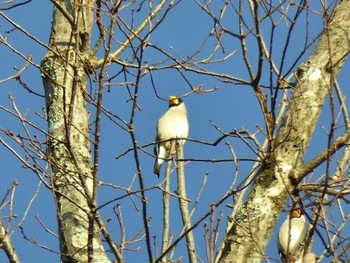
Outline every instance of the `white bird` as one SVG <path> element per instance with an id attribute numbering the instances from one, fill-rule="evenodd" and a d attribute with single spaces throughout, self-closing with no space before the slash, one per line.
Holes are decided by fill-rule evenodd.
<path id="1" fill-rule="evenodd" d="M 174 96 L 170 96 L 169 101 L 169 108 L 167 112 L 163 115 L 162 115 L 158 121 L 155 141 L 160 143 L 156 143 L 154 147 L 154 153 L 157 157 L 154 165 L 153 172 L 159 176 L 160 168 L 165 158 L 169 155 L 171 146 L 171 141 L 164 142 L 164 140 L 169 140 L 173 138 L 187 138 L 189 129 L 189 126 L 187 116 L 187 110 L 185 105 L 181 99 Z M 178 142 L 184 144 L 186 140 L 181 140 Z"/>
<path id="2" fill-rule="evenodd" d="M 299 253 L 297 253 L 300 245 L 304 238 L 307 230 L 305 217 L 302 213 L 300 207 L 295 207 L 291 214 L 287 218 L 282 225 L 279 231 L 278 238 L 278 249 L 281 256 L 282 262 L 294 262 L 298 260 Z"/>

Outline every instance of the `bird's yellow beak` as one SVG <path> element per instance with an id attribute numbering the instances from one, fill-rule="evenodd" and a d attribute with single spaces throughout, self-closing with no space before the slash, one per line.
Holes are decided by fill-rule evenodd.
<path id="1" fill-rule="evenodd" d="M 302 211 L 300 207 L 295 207 L 291 214 L 291 217 L 294 218 L 300 218 L 302 214 Z"/>
<path id="2" fill-rule="evenodd" d="M 179 103 L 179 99 L 175 96 L 170 96 L 169 99 L 169 107 L 173 105 L 178 105 Z"/>

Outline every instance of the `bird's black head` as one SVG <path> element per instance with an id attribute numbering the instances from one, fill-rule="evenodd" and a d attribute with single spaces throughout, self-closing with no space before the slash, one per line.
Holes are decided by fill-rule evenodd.
<path id="1" fill-rule="evenodd" d="M 296 206 L 291 213 L 291 218 L 300 218 L 303 214 L 303 212 L 299 206 Z"/>
<path id="2" fill-rule="evenodd" d="M 174 106 L 178 106 L 179 105 L 183 102 L 181 98 L 177 98 L 176 96 L 170 96 L 169 99 L 169 108 Z"/>

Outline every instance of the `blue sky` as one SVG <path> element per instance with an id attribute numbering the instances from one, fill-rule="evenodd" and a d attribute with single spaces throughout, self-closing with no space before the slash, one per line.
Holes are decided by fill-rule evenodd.
<path id="1" fill-rule="evenodd" d="M 235 128 L 257 132 L 257 126 L 264 127 L 261 111 L 253 91 L 250 87 L 217 81 L 213 78 L 189 72 L 183 72 L 194 87 L 201 85 L 207 90 L 217 87 L 217 91 L 203 95 L 193 94 L 184 98 L 188 111 L 190 126 L 190 138 L 206 141 L 214 141 L 221 135 L 208 121 L 213 122 L 224 131 L 230 131 Z M 182 1 L 171 10 L 165 20 L 151 36 L 150 42 L 162 48 L 174 56 L 185 57 L 195 52 L 208 35 L 214 22 L 192 1 Z M 129 135 L 103 116 L 101 139 L 101 158 L 99 179 L 103 182 L 128 187 L 136 170 L 132 152 L 116 161 L 115 157 L 131 147 L 131 140 Z M 186 167 L 187 190 L 192 206 L 201 187 L 205 174 L 210 174 L 192 220 L 194 222 L 210 209 L 209 203 L 218 201 L 230 185 L 236 168 L 231 162 L 217 163 L 191 162 Z M 12 221 L 10 229 L 14 229 L 23 217 L 30 201 L 38 188 L 39 180 L 31 171 L 21 168 L 21 163 L 1 146 L 0 164 L 2 168 L 0 190 L 0 199 L 16 178 L 19 182 L 15 195 L 13 211 L 18 216 Z M 46 227 L 56 232 L 55 205 L 50 191 L 41 185 L 23 224 L 24 231 L 27 236 L 54 250 L 58 250 L 58 240 L 44 230 L 35 217 L 37 215 Z M 139 105 L 143 110 L 136 112 L 135 127 L 138 145 L 144 145 L 154 141 L 156 121 L 166 109 L 167 103 L 156 98 L 149 77 L 141 78 L 139 93 Z M 48 42 L 51 27 L 52 5 L 47 1 L 33 1 L 26 5 L 4 13 L 44 43 Z M 23 114 L 27 112 L 27 118 L 40 127 L 46 130 L 46 123 L 36 115 L 45 105 L 45 99 L 29 94 L 17 81 L 13 80 L 0 85 L 0 105 L 11 109 L 11 101 L 7 98 L 10 92 L 14 98 L 16 105 Z M 216 147 L 207 146 L 188 141 L 185 146 L 185 158 L 211 159 L 232 158 L 229 149 L 224 142 L 229 140 L 239 158 L 255 158 L 254 153 L 243 143 L 237 139 L 227 138 Z M 213 58 L 218 59 L 237 49 L 237 53 L 224 63 L 218 63 L 205 67 L 210 70 L 240 78 L 249 79 L 242 60 L 240 44 L 235 38 L 225 36 L 222 40 L 226 53 L 217 52 Z M 7 42 L 27 56 L 32 55 L 34 64 L 38 65 L 46 50 L 18 30 L 6 33 L 14 28 L 0 17 L 0 34 L 7 37 Z M 191 91 L 186 82 L 175 69 L 151 72 L 160 97 L 166 98 L 170 95 L 182 95 Z M 22 262 L 58 262 L 59 256 L 38 247 L 23 239 L 18 228 L 11 237 Z M 115 114 L 128 121 L 130 117 L 131 107 L 127 90 L 124 86 L 112 86 L 104 96 L 104 106 Z M 151 232 L 157 236 L 158 250 L 161 236 L 159 229 L 161 222 L 161 190 L 152 190 L 147 193 L 149 205 Z M 141 212 L 136 212 L 130 197 L 120 201 L 128 239 L 141 229 Z M 306 159 L 310 158 L 327 145 L 327 135 L 321 124 L 329 129 L 329 108 L 326 104 Z M 4 79 L 15 72 L 13 66 L 21 67 L 25 64 L 23 60 L 13 53 L 4 45 L 0 45 L 0 79 Z M 298 55 L 304 43 L 301 36 L 305 35 L 305 27 L 297 24 L 297 28 L 291 39 L 291 46 L 288 50 L 285 63 L 287 69 Z M 161 181 L 152 173 L 153 157 L 139 151 L 143 175 L 147 188 L 157 184 Z M 40 94 L 44 93 L 38 68 L 31 66 L 21 75 L 21 79 L 33 90 Z M 20 123 L 4 111 L 0 111 L 0 128 L 12 130 L 15 134 L 23 133 Z M 113 218 L 109 225 L 112 235 L 119 241 L 119 229 L 113 209 L 114 203 L 100 210 L 104 219 Z M 306 19 L 310 20 L 309 40 L 316 37 L 322 28 L 322 18 L 317 14 L 310 12 L 310 17 L 301 19 L 300 23 Z M 278 62 L 286 35 L 282 20 L 275 35 L 274 56 Z M 100 204 L 123 194 L 123 191 L 104 186 L 100 188 L 98 197 Z M 181 230 L 181 222 L 178 212 L 177 200 L 172 200 L 172 232 L 178 235 Z M 203 229 L 201 225 L 195 230 L 198 251 L 204 262 L 206 261 L 203 238 Z M 141 252 L 125 252 L 126 263 L 145 255 L 144 241 L 130 246 L 135 249 L 140 246 Z M 163 60 L 164 56 L 151 48 L 145 50 L 145 61 L 150 64 Z M 238 20 L 233 11 L 228 11 L 223 22 L 234 31 L 238 31 Z M 196 59 L 204 59 L 212 52 L 216 39 L 212 36 Z M 276 229 L 267 250 L 267 255 L 272 257 L 271 262 L 278 259 L 275 242 L 277 230 Z M 252 162 L 240 162 L 238 181 L 243 180 L 252 166 Z M 252 39 L 248 39 L 248 47 L 252 65 L 256 64 L 256 44 Z M 338 79 L 341 86 L 348 85 L 349 62 L 344 67 Z M 225 213 L 220 233 L 225 229 L 226 217 L 231 210 L 223 205 L 217 210 Z M 175 258 L 185 254 L 183 241 L 175 254 Z M 265 67 L 263 84 L 269 85 L 268 71 Z M 261 29 L 268 39 L 270 29 L 267 24 Z M 315 248 L 319 252 L 323 251 L 323 247 L 315 240 Z M 125 19 L 130 20 L 129 12 L 125 10 L 121 15 Z M 8 215 L 8 207 L 0 211 L 1 216 Z M 222 1 L 217 1 L 216 12 L 222 7 Z M 176 180 L 173 176 L 172 190 L 176 190 Z M 1 250 L 0 261 L 4 262 L 6 257 Z M 261 143 L 264 137 L 260 132 L 257 136 Z M 121 34 L 116 34 L 117 40 L 124 40 Z M 312 47 L 300 61 L 305 61 Z M 111 72 L 117 72 L 120 68 L 116 65 Z M 137 190 L 138 184 L 134 183 L 132 189 Z M 128 51 L 121 59 L 128 59 Z M 114 82 L 122 82 L 123 78 L 117 78 Z M 345 96 L 349 96 L 349 91 L 344 89 Z M 2 132 L 0 137 L 9 141 Z M 33 134 L 41 133 L 31 128 Z M 152 147 L 147 147 L 147 151 L 152 153 Z M 137 204 L 140 209 L 142 205 L 137 200 Z M 137 16 L 136 23 L 142 20 Z M 284 220 L 286 213 L 280 217 Z"/>

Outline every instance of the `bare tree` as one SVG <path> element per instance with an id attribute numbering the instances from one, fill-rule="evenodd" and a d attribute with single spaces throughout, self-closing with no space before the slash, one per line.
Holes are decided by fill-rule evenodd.
<path id="1" fill-rule="evenodd" d="M 288 199 L 294 193 L 302 179 L 322 163 L 330 159 L 332 155 L 342 147 L 346 145 L 349 139 L 350 132 L 346 130 L 338 137 L 333 137 L 335 132 L 331 129 L 328 147 L 309 162 L 303 163 L 304 157 L 327 96 L 332 93 L 332 86 L 350 50 L 348 45 L 350 24 L 347 23 L 350 1 L 342 1 L 327 20 L 326 24 L 317 45 L 307 61 L 301 64 L 295 74 L 296 81 L 294 85 L 292 95 L 289 99 L 287 110 L 275 135 L 274 120 L 273 114 L 267 104 L 258 83 L 259 73 L 252 75 L 252 83 L 264 111 L 268 143 L 267 153 L 264 157 L 263 163 L 256 175 L 256 180 L 244 206 L 238 210 L 234 223 L 228 231 L 220 262 L 232 262 L 232 258 L 241 262 L 248 260 L 264 258 L 264 252 L 267 245 L 277 219 Z M 252 3 L 251 7 L 256 23 L 256 36 L 262 50 L 260 52 L 262 56 L 264 43 L 260 39 L 260 29 L 257 3 Z M 325 181 L 329 181 L 332 177 L 328 170 L 325 175 Z M 328 192 L 324 188 L 321 192 L 321 198 Z"/>
<path id="2" fill-rule="evenodd" d="M 346 208 L 349 192 L 349 124 L 346 101 L 347 83 L 338 78 L 350 50 L 350 0 L 274 1 L 259 0 L 239 1 L 107 1 L 51 0 L 53 11 L 50 37 L 47 44 L 32 34 L 31 29 L 17 23 L 10 15 L 30 7 L 31 2 L 3 2 L 0 7 L 0 15 L 8 29 L 0 40 L 7 52 L 20 59 L 22 68 L 6 60 L 6 67 L 16 66 L 16 73 L 2 78 L 0 84 L 23 87 L 22 96 L 45 99 L 42 111 L 34 116 L 23 113 L 12 94 L 7 98 L 10 104 L 0 101 L 1 114 L 21 124 L 13 129 L 10 123 L 0 123 L 0 143 L 7 151 L 7 158 L 19 160 L 23 168 L 31 171 L 38 186 L 19 222 L 13 206 L 16 202 L 18 182 L 15 178 L 1 200 L 0 245 L 10 262 L 21 262 L 21 243 L 12 241 L 12 234 L 20 232 L 22 239 L 60 256 L 62 262 L 126 262 L 138 260 L 153 262 L 277 262 L 281 260 L 268 249 L 278 250 L 271 236 L 277 232 L 279 215 L 299 205 L 307 218 L 309 229 L 300 249 L 300 254 L 314 252 L 322 259 L 343 262 L 349 261 L 349 241 L 347 229 L 349 214 Z M 234 128 L 242 125 L 233 120 L 239 110 L 231 105 L 217 116 L 226 124 L 221 126 L 212 121 L 208 128 L 219 134 L 210 141 L 192 134 L 184 148 L 173 139 L 171 153 L 166 160 L 166 170 L 159 180 L 150 176 L 154 156 L 151 148 L 156 143 L 145 132 L 155 132 L 155 124 L 144 113 L 155 98 L 166 100 L 172 77 L 180 80 L 183 87 L 171 91 L 193 106 L 200 94 L 207 104 L 220 92 L 221 99 L 230 97 L 230 90 L 243 97 L 260 118 L 254 129 Z M 59 239 L 60 249 L 46 246 L 26 234 L 28 217 L 32 204 L 41 194 L 41 184 L 51 192 L 56 206 L 57 234 L 36 216 L 42 230 Z M 190 38 L 197 41 L 192 52 L 178 48 L 185 39 L 178 38 L 175 47 L 164 39 L 173 38 L 172 31 L 184 17 L 184 8 L 197 15 L 188 18 L 197 30 Z M 43 58 L 27 54 L 12 36 L 16 31 L 46 53 Z M 199 189 L 193 187 L 193 179 L 200 170 L 198 165 L 221 172 L 228 167 L 234 171 L 223 182 L 206 172 L 196 179 Z M 30 87 L 25 80 L 31 70 L 42 77 L 44 94 L 37 88 Z M 115 152 L 104 152 L 103 138 L 113 131 L 113 138 L 107 142 Z M 311 140 L 323 141 L 316 146 Z M 109 177 L 103 177 L 104 171 L 109 171 Z M 179 36 L 187 28 L 179 28 Z M 154 121 L 161 115 L 153 113 Z M 228 149 L 230 156 L 222 157 Z M 215 108 L 223 106 L 215 101 Z M 198 101 L 197 109 L 204 108 Z M 202 21 L 196 28 L 196 19 Z M 314 133 L 323 132 L 323 137 Z M 241 114 L 242 121 L 247 115 Z"/>

